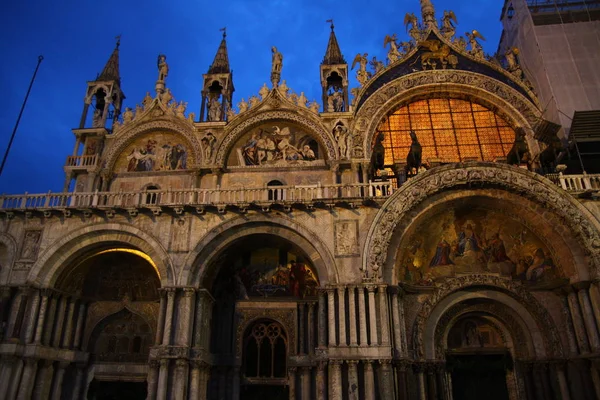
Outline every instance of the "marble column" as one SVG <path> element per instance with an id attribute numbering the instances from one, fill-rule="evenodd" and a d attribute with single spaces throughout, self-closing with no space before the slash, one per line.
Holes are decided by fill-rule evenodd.
<path id="1" fill-rule="evenodd" d="M 327 288 L 328 308 L 328 326 L 329 330 L 328 335 L 328 343 L 330 347 L 336 346 L 336 335 L 335 302 L 335 289 L 331 288 Z"/>
<path id="2" fill-rule="evenodd" d="M 162 345 L 171 345 L 171 334 L 173 322 L 173 317 L 176 288 L 166 288 L 167 294 L 167 303 L 165 316 L 164 331 Z"/>
<path id="3" fill-rule="evenodd" d="M 73 329 L 74 317 L 76 302 L 76 298 L 70 298 L 67 314 L 67 320 L 61 347 L 66 348 L 70 348 L 72 343 L 73 335 Z"/>
<path id="4" fill-rule="evenodd" d="M 183 289 L 179 302 L 177 324 L 177 338 L 176 343 L 180 346 L 191 346 L 192 328 L 192 317 L 194 314 L 194 301 L 195 289 L 187 287 Z"/>
<path id="5" fill-rule="evenodd" d="M 575 291 L 571 288 L 569 288 L 567 298 L 572 321 L 576 337 L 580 353 L 589 353 L 589 345 L 586 334 L 579 304 L 578 297 Z"/>
<path id="6" fill-rule="evenodd" d="M 5 333 L 5 338 L 8 339 L 16 337 L 15 333 L 15 329 L 18 323 L 18 319 L 22 304 L 27 303 L 27 297 L 29 292 L 29 288 L 25 287 L 20 287 L 17 294 L 15 296 L 12 303 L 8 320 L 7 329 Z"/>
<path id="7" fill-rule="evenodd" d="M 164 329 L 164 324 L 166 309 L 166 291 L 162 287 L 159 291 L 160 298 L 159 311 L 158 319 L 155 338 L 154 345 L 158 345 L 162 344 L 163 333 Z"/>
<path id="8" fill-rule="evenodd" d="M 326 293 L 324 289 L 319 289 L 318 292 L 318 347 L 323 348 L 327 347 L 326 343 L 326 332 L 327 328 L 326 317 Z"/>
<path id="9" fill-rule="evenodd" d="M 557 362 L 555 365 L 556 376 L 560 392 L 561 400 L 570 400 L 571 398 L 569 390 L 569 385 L 566 376 L 566 362 Z"/>
<path id="10" fill-rule="evenodd" d="M 210 379 L 211 370 L 209 365 L 205 363 L 202 363 L 201 369 L 200 382 L 200 397 L 199 395 L 200 400 L 204 400 L 208 398 L 208 383 Z"/>
<path id="11" fill-rule="evenodd" d="M 168 382 L 169 364 L 169 359 L 162 359 L 158 362 L 160 363 L 157 393 L 156 400 L 167 400 L 167 386 Z"/>
<path id="12" fill-rule="evenodd" d="M 35 380 L 37 373 L 38 360 L 31 358 L 24 358 L 24 367 L 23 374 L 19 388 L 17 399 L 20 400 L 30 400 L 31 398 Z"/>
<path id="13" fill-rule="evenodd" d="M 330 360 L 329 363 L 330 368 L 329 373 L 329 400 L 343 400 L 342 391 L 341 360 Z"/>
<path id="14" fill-rule="evenodd" d="M 0 398 L 5 398 L 8 390 L 8 384 L 11 380 L 12 369 L 14 364 L 18 361 L 16 357 L 12 356 L 4 356 L 0 358 Z"/>
<path id="15" fill-rule="evenodd" d="M 84 373 L 86 366 L 83 364 L 76 364 L 75 377 L 73 385 L 72 395 L 71 400 L 79 400 L 81 396 L 81 388 L 83 384 L 83 380 L 85 375 Z M 154 400 L 153 398 L 150 400 Z"/>
<path id="16" fill-rule="evenodd" d="M 369 326 L 370 346 L 377 346 L 379 342 L 378 343 L 377 324 L 378 326 L 377 317 L 375 299 L 375 294 L 374 294 L 376 287 L 375 285 L 368 285 L 367 288 L 368 296 L 369 318 Z"/>
<path id="17" fill-rule="evenodd" d="M 17 359 L 15 363 L 14 362 L 12 377 L 8 386 L 8 390 L 6 394 L 6 400 L 13 400 L 16 398 L 18 390 L 20 385 L 21 379 L 21 374 L 23 370 L 24 364 L 21 359 Z"/>
<path id="18" fill-rule="evenodd" d="M 600 351 L 600 339 L 598 335 L 598 328 L 597 328 L 594 314 L 588 293 L 589 283 L 586 282 L 574 285 L 578 289 L 577 293 L 582 313 L 584 323 L 586 330 L 591 351 L 595 353 Z"/>
<path id="19" fill-rule="evenodd" d="M 364 380 L 365 396 L 365 400 L 375 400 L 375 390 L 374 373 L 371 359 L 363 361 L 364 367 Z"/>
<path id="20" fill-rule="evenodd" d="M 298 308 L 298 355 L 304 355 L 305 353 L 305 313 L 304 311 L 305 307 L 305 303 L 300 302 L 297 306 Z"/>
<path id="21" fill-rule="evenodd" d="M 47 345 L 52 345 L 50 343 L 54 329 L 56 313 L 56 311 L 58 304 L 58 295 L 54 293 L 49 300 L 49 305 L 44 327 L 44 332 L 42 338 L 42 344 Z"/>
<path id="22" fill-rule="evenodd" d="M 33 340 L 38 317 L 38 312 L 40 307 L 41 297 L 39 290 L 35 290 L 32 294 L 31 299 L 30 307 L 29 307 L 27 320 L 24 339 L 25 339 L 25 343 L 31 343 Z"/>
<path id="23" fill-rule="evenodd" d="M 188 365 L 188 361 L 185 359 L 177 359 L 175 363 L 175 380 L 172 397 L 176 399 L 185 399 L 187 396 L 187 389 Z"/>
<path id="24" fill-rule="evenodd" d="M 307 338 L 308 352 L 309 355 L 313 355 L 315 346 L 314 341 L 314 310 L 315 302 L 308 302 L 308 334 Z"/>
<path id="25" fill-rule="evenodd" d="M 62 336 L 67 305 L 68 300 L 66 296 L 62 296 L 58 301 L 56 321 L 54 334 L 52 338 L 52 346 L 56 348 L 60 347 Z"/>
<path id="26" fill-rule="evenodd" d="M 390 399 L 394 398 L 394 387 L 393 383 L 392 376 L 391 360 L 379 360 L 380 366 L 380 389 L 381 399 Z"/>
<path id="27" fill-rule="evenodd" d="M 75 332 L 73 340 L 73 346 L 71 346 L 75 349 L 79 349 L 81 344 L 83 329 L 84 320 L 86 312 L 86 307 L 87 309 L 86 303 L 82 300 L 80 300 L 79 308 L 78 312 L 76 325 Z"/>
<path id="28" fill-rule="evenodd" d="M 356 286 L 348 286 L 348 292 L 349 324 L 349 328 L 350 346 L 358 346 L 357 333 L 356 309 L 355 300 Z"/>
<path id="29" fill-rule="evenodd" d="M 315 381 L 316 391 L 316 400 L 327 400 L 327 388 L 325 376 L 325 372 L 326 364 L 324 361 L 320 361 L 317 365 L 316 377 Z"/>
<path id="30" fill-rule="evenodd" d="M 405 361 L 402 360 L 397 362 L 396 367 L 397 391 L 397 400 L 409 400 L 408 391 L 408 385 L 406 373 L 406 370 L 408 366 Z"/>
<path id="31" fill-rule="evenodd" d="M 159 367 L 159 363 L 155 360 L 149 360 L 149 366 L 147 378 L 147 396 L 146 400 L 155 400 L 157 392 L 157 382 L 159 371 L 158 372 Z"/>
<path id="32" fill-rule="evenodd" d="M 63 381 L 65 370 L 69 364 L 68 362 L 59 362 L 56 366 L 54 376 L 54 380 L 51 399 L 60 399 L 62 393 Z"/>
<path id="33" fill-rule="evenodd" d="M 358 399 L 360 391 L 359 389 L 358 370 L 358 360 L 347 360 L 348 368 L 348 384 L 349 400 Z"/>
<path id="34" fill-rule="evenodd" d="M 189 390 L 189 400 L 198 400 L 202 399 L 200 391 L 201 384 L 200 381 L 201 376 L 200 372 L 200 363 L 196 361 L 191 361 L 191 368 Z M 147 400 L 152 400 L 151 398 Z"/>
<path id="35" fill-rule="evenodd" d="M 300 375 L 301 383 L 301 400 L 311 400 L 311 367 L 301 367 L 301 377 Z"/>
<path id="36" fill-rule="evenodd" d="M 591 360 L 591 365 L 590 369 L 592 381 L 596 397 L 600 399 L 600 360 Z"/>
<path id="37" fill-rule="evenodd" d="M 425 363 L 414 363 L 413 366 L 415 377 L 417 382 L 418 400 L 427 400 L 426 393 L 427 393 L 424 373 L 425 371 Z"/>
<path id="38" fill-rule="evenodd" d="M 347 346 L 346 327 L 346 317 L 345 302 L 345 298 L 346 286 L 340 286 L 337 288 L 338 298 L 338 310 L 339 326 L 338 324 L 339 330 L 339 341 L 338 339 L 339 346 Z"/>
<path id="39" fill-rule="evenodd" d="M 390 292 L 391 296 L 391 300 L 393 335 L 393 355 L 397 356 L 401 356 L 403 354 L 401 340 L 401 333 L 399 319 L 398 291 L 399 291 L 398 287 L 388 287 L 388 291 Z"/>
<path id="40" fill-rule="evenodd" d="M 437 400 L 438 395 L 437 395 L 436 372 L 436 366 L 432 363 L 428 363 L 426 366 L 426 371 L 427 388 L 428 400 Z"/>
<path id="41" fill-rule="evenodd" d="M 387 298 L 387 285 L 379 285 L 378 289 L 379 297 L 379 308 L 380 312 L 379 315 L 379 319 L 381 323 L 381 346 L 390 346 L 389 323 L 388 303 Z"/>
<path id="42" fill-rule="evenodd" d="M 357 286 L 358 302 L 359 324 L 359 341 L 361 347 L 368 346 L 366 314 L 365 299 L 364 286 Z"/>
<path id="43" fill-rule="evenodd" d="M 232 379 L 231 383 L 232 385 L 232 400 L 239 400 L 240 398 L 241 389 L 240 384 L 240 367 L 238 366 L 234 366 L 232 370 Z"/>
<path id="44" fill-rule="evenodd" d="M 600 330 L 600 293 L 599 282 L 596 281 L 591 284 L 589 290 L 589 295 L 594 315 L 597 329 Z"/>
<path id="45" fill-rule="evenodd" d="M 6 312 L 5 310 L 9 307 L 6 305 L 10 304 L 11 296 L 12 291 L 10 287 L 6 286 L 0 286 L 0 321 L 4 321 Z M 5 326 L 0 326 L 0 341 L 4 337 L 5 333 Z"/>
<path id="46" fill-rule="evenodd" d="M 296 400 L 296 369 L 295 367 L 291 367 L 289 368 L 288 369 L 288 375 L 289 395 L 289 399 L 292 400 Z"/>
<path id="47" fill-rule="evenodd" d="M 45 400 L 50 399 L 50 394 L 51 386 L 53 375 L 53 365 L 52 361 L 47 360 L 43 360 L 40 365 L 34 389 L 33 398 L 35 400 Z"/>

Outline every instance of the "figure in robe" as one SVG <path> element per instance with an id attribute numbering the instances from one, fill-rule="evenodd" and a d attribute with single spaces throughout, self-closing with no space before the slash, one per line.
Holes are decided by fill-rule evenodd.
<path id="1" fill-rule="evenodd" d="M 430 267 L 450 265 L 454 264 L 450 258 L 451 252 L 451 247 L 449 243 L 443 237 L 439 243 L 438 243 L 435 254 L 430 263 Z"/>
<path id="2" fill-rule="evenodd" d="M 531 282 L 537 282 L 544 278 L 546 278 L 549 272 L 553 270 L 554 266 L 552 259 L 546 256 L 544 251 L 542 248 L 538 248 L 535 252 L 533 258 L 532 263 L 527 270 L 525 276 L 526 279 Z"/>
<path id="3" fill-rule="evenodd" d="M 457 255 L 461 256 L 465 255 L 465 253 L 470 251 L 479 252 L 480 248 L 478 239 L 471 224 L 467 224 L 465 228 L 459 235 L 457 251 Z"/>
<path id="4" fill-rule="evenodd" d="M 505 246 L 503 240 L 500 238 L 499 233 L 495 233 L 489 243 L 489 262 L 500 263 L 498 262 L 503 262 L 507 261 L 512 262 L 508 256 L 506 252 Z"/>

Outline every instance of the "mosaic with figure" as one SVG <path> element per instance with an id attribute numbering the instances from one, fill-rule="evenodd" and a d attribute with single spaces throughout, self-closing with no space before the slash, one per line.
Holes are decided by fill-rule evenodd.
<path id="1" fill-rule="evenodd" d="M 421 222 L 403 239 L 398 252 L 397 270 L 399 280 L 412 284 L 423 285 L 430 285 L 437 279 L 459 274 L 478 273 L 494 273 L 533 283 L 553 280 L 560 277 L 560 273 L 553 261 L 548 249 L 538 237 L 522 224 L 498 212 L 470 207 L 450 208 Z"/>
<path id="2" fill-rule="evenodd" d="M 137 139 L 124 150 L 119 159 L 116 166 L 116 170 L 120 172 L 139 172 L 162 171 L 183 170 L 187 169 L 191 162 L 188 147 L 177 135 L 164 132 L 157 132 L 146 135 L 144 135 Z"/>
<path id="3" fill-rule="evenodd" d="M 318 165 L 324 164 L 321 156 L 323 152 L 315 139 L 302 129 L 292 124 L 285 122 L 270 122 L 252 129 L 239 139 L 229 157 L 228 166 L 274 166 L 283 167 L 287 166 Z"/>

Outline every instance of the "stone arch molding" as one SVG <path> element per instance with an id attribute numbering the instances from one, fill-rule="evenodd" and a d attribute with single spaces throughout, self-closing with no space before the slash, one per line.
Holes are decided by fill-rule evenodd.
<path id="1" fill-rule="evenodd" d="M 563 354 L 563 349 L 559 334 L 555 328 L 555 324 L 548 312 L 528 290 L 521 283 L 508 279 L 490 275 L 479 274 L 446 279 L 427 299 L 423 304 L 416 317 L 413 329 L 413 346 L 417 359 L 435 359 L 437 353 L 435 337 L 437 327 L 446 312 L 450 311 L 459 302 L 472 299 L 492 300 L 492 302 L 512 311 L 524 325 L 522 331 L 527 332 L 528 345 L 532 350 L 534 355 L 539 358 L 555 357 L 560 358 Z M 470 288 L 478 288 L 475 292 Z M 516 330 L 513 334 L 520 333 Z"/>
<path id="2" fill-rule="evenodd" d="M 381 281 L 383 270 L 394 266 L 388 265 L 388 254 L 396 250 L 388 247 L 401 221 L 418 205 L 430 197 L 444 191 L 469 186 L 498 187 L 528 198 L 556 215 L 574 235 L 575 238 L 586 254 L 590 278 L 597 278 L 600 273 L 600 224 L 586 208 L 570 195 L 540 175 L 518 168 L 503 164 L 477 162 L 465 164 L 450 164 L 432 169 L 413 178 L 399 188 L 386 202 L 374 219 L 368 234 L 363 253 L 362 270 L 365 277 L 370 280 Z"/>
<path id="3" fill-rule="evenodd" d="M 103 167 L 112 172 L 118 159 L 127 146 L 143 134 L 158 130 L 163 130 L 183 136 L 191 146 L 191 150 L 194 154 L 195 165 L 189 165 L 187 169 L 194 169 L 203 162 L 203 154 L 201 145 L 197 135 L 194 132 L 192 127 L 184 120 L 172 118 L 163 118 L 159 119 L 154 119 L 147 122 L 142 122 L 138 125 L 133 126 L 131 129 L 123 129 L 117 133 L 114 141 L 107 142 L 108 150 L 105 154 L 104 158 L 106 161 Z"/>
<path id="4" fill-rule="evenodd" d="M 518 126 L 525 127 L 530 139 L 532 129 L 542 116 L 540 110 L 523 95 L 506 84 L 484 75 L 468 71 L 454 70 L 425 71 L 406 75 L 383 86 L 370 96 L 357 112 L 352 129 L 355 157 L 370 159 L 372 150 L 371 146 L 380 121 L 390 112 L 396 109 L 404 102 L 412 97 L 423 94 L 431 96 L 437 93 L 453 93 L 472 96 L 496 107 L 500 113 Z"/>
<path id="5" fill-rule="evenodd" d="M 184 266 L 178 279 L 179 284 L 185 286 L 200 286 L 209 272 L 208 267 L 212 261 L 216 257 L 228 246 L 237 239 L 254 234 L 269 234 L 278 235 L 291 241 L 304 251 L 318 272 L 320 284 L 339 282 L 339 275 L 334 258 L 329 249 L 321 240 L 317 234 L 296 221 L 284 217 L 268 215 L 241 216 L 223 223 L 206 234 L 196 245 L 193 251 L 189 252 L 183 264 Z"/>
<path id="6" fill-rule="evenodd" d="M 76 257 L 95 246 L 110 243 L 122 243 L 136 248 L 144 252 L 153 260 L 160 275 L 161 287 L 172 285 L 175 274 L 170 257 L 160 242 L 152 236 L 133 226 L 117 223 L 99 224 L 82 227 L 72 231 L 50 245 L 38 258 L 32 267 L 27 280 L 42 287 L 52 287 L 60 274 Z"/>
<path id="7" fill-rule="evenodd" d="M 309 115 L 310 111 L 306 110 L 286 110 L 283 109 L 260 112 L 244 119 L 230 130 L 225 132 L 224 137 L 216 151 L 215 164 L 224 168 L 227 161 L 227 158 L 237 140 L 246 132 L 256 126 L 266 122 L 278 119 L 287 121 L 298 124 L 306 129 L 308 133 L 312 133 L 320 144 L 326 151 L 328 160 L 333 160 L 337 158 L 337 145 L 332 135 L 316 117 Z M 274 96 L 271 100 L 277 99 Z"/>

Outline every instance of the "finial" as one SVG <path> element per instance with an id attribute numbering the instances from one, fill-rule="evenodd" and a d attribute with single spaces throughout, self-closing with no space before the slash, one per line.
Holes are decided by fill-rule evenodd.
<path id="1" fill-rule="evenodd" d="M 330 20 L 326 20 L 326 23 L 330 23 L 331 24 L 330 27 L 332 31 L 334 30 L 334 26 L 333 19 L 328 19 Z"/>
<path id="2" fill-rule="evenodd" d="M 115 39 L 117 40 L 116 44 L 116 48 L 119 48 L 120 44 L 121 37 L 122 35 L 120 34 L 116 36 Z"/>
<path id="3" fill-rule="evenodd" d="M 226 37 L 226 27 L 224 27 L 219 30 L 223 32 L 223 39 L 227 38 Z"/>

